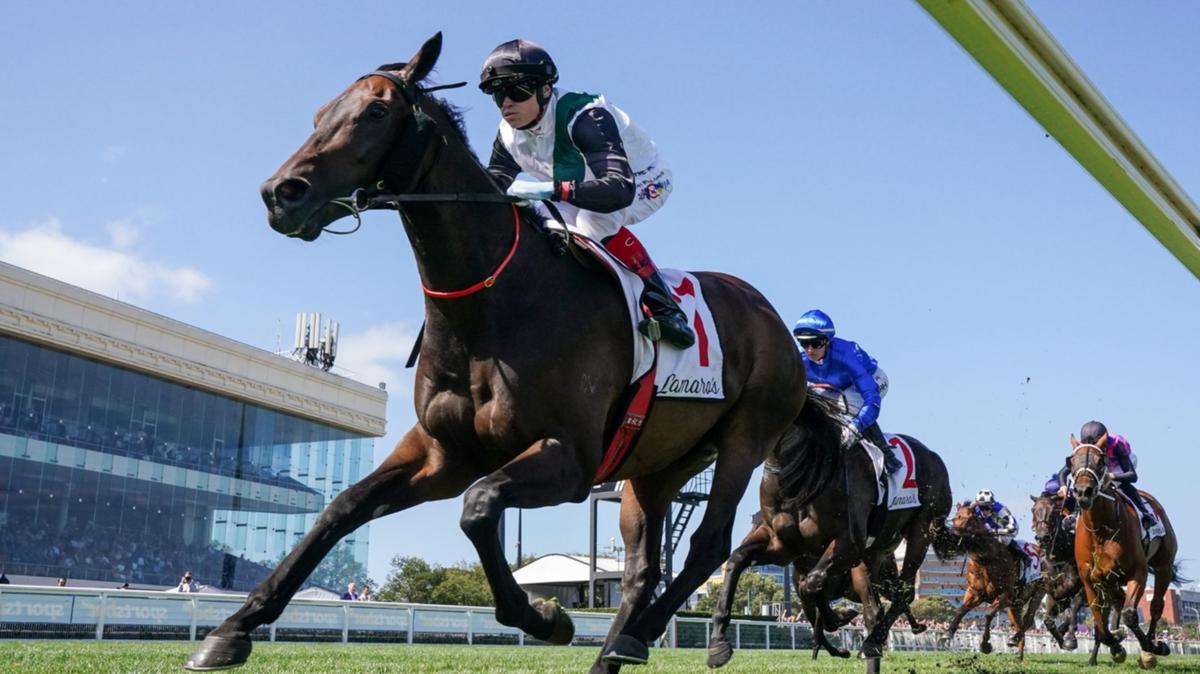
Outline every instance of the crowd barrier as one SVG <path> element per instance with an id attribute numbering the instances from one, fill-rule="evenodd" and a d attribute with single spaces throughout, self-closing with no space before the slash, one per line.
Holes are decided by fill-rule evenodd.
<path id="1" fill-rule="evenodd" d="M 203 594 L 4 585 L 0 587 L 0 638 L 41 639 L 138 639 L 199 640 L 242 605 L 245 595 Z M 536 645 L 544 643 L 495 621 L 492 608 L 326 600 L 294 599 L 275 623 L 258 628 L 254 634 L 256 640 L 348 643 L 385 642 L 407 644 L 487 644 Z M 726 633 L 734 648 L 784 650 L 809 649 L 814 641 L 808 624 L 733 619 Z M 893 651 L 978 650 L 980 632 L 965 629 L 948 642 L 935 629 L 920 635 L 894 628 L 888 642 Z M 658 646 L 677 648 L 702 648 L 708 646 L 712 620 L 682 616 L 674 618 Z M 577 630 L 572 645 L 599 646 L 607 634 L 614 616 L 607 613 L 569 612 Z M 1026 641 L 1027 653 L 1058 652 L 1048 634 L 1030 634 Z M 851 627 L 841 629 L 831 640 L 854 651 L 861 645 L 862 631 Z M 1200 642 L 1171 641 L 1172 652 L 1180 654 L 1200 654 Z M 990 640 L 998 653 L 1013 650 L 1006 645 L 1007 633 L 996 631 Z M 1079 653 L 1091 648 L 1091 638 L 1079 638 Z M 1124 645 L 1132 653 L 1138 653 L 1136 640 L 1126 638 Z"/>

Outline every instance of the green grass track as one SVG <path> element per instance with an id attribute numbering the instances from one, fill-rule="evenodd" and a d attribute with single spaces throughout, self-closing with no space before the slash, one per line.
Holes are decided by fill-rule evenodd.
<path id="1" fill-rule="evenodd" d="M 257 644 L 248 666 L 236 671 L 240 674 L 403 672 L 407 673 L 460 672 L 476 673 L 537 674 L 586 672 L 598 652 L 594 648 L 556 647 L 298 644 Z M 183 672 L 182 665 L 196 644 L 183 642 L 121 641 L 0 641 L 0 672 L 26 674 Z M 995 654 L 987 656 L 961 653 L 896 653 L 884 657 L 883 672 L 905 674 L 929 672 L 941 674 L 1043 674 L 1139 671 L 1136 656 L 1117 666 L 1102 651 L 1099 668 L 1087 668 L 1085 655 L 1030 655 L 1022 666 L 1011 655 Z M 822 674 L 863 673 L 863 663 L 855 660 L 834 660 L 824 655 L 815 664 L 806 652 L 741 650 L 721 672 L 738 673 L 813 672 Z M 623 668 L 631 674 L 709 672 L 702 649 L 654 649 L 648 666 Z M 1158 672 L 1200 672 L 1200 656 L 1172 656 L 1159 658 Z"/>

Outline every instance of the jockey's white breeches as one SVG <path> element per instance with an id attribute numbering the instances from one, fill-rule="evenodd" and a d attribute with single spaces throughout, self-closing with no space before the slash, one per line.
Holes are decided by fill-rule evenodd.
<path id="1" fill-rule="evenodd" d="M 850 387 L 843 392 L 848 408 L 848 414 L 852 416 L 857 414 L 863 405 L 863 400 L 862 396 L 855 387 Z M 881 399 L 885 397 L 887 393 L 889 385 L 889 381 L 887 375 L 881 367 L 877 367 L 873 376 L 879 387 Z"/>

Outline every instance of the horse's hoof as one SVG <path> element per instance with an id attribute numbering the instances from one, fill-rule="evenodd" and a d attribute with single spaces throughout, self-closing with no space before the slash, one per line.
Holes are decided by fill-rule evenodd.
<path id="1" fill-rule="evenodd" d="M 727 664 L 732 657 L 733 653 L 733 647 L 727 639 L 720 639 L 711 642 L 708 648 L 708 658 L 707 663 L 710 668 L 718 668 Z"/>
<path id="2" fill-rule="evenodd" d="M 921 623 L 916 623 L 911 626 L 911 631 L 913 635 L 918 635 L 924 633 L 928 628 L 925 624 Z"/>
<path id="3" fill-rule="evenodd" d="M 1018 647 L 1020 640 L 1019 634 L 1012 634 L 1007 641 L 1007 645 L 1012 648 Z"/>
<path id="4" fill-rule="evenodd" d="M 877 659 L 882 657 L 882 645 L 868 639 L 863 642 L 860 651 L 860 657 L 867 659 Z"/>
<path id="5" fill-rule="evenodd" d="M 1165 642 L 1161 640 L 1155 642 L 1153 653 L 1158 656 L 1169 656 L 1171 652 L 1169 645 Z"/>
<path id="6" fill-rule="evenodd" d="M 994 650 L 990 642 L 982 642 L 979 648 L 981 653 L 985 654 L 989 654 Z"/>
<path id="7" fill-rule="evenodd" d="M 1065 639 L 1062 647 L 1065 650 L 1072 651 L 1077 650 L 1078 646 L 1077 640 L 1073 639 Z"/>
<path id="8" fill-rule="evenodd" d="M 552 628 L 549 634 L 545 636 L 536 635 L 540 639 L 554 645 L 569 645 L 573 639 L 575 629 L 571 618 L 556 601 L 549 601 L 538 599 L 532 605 L 534 609 Z"/>
<path id="9" fill-rule="evenodd" d="M 601 656 L 604 661 L 610 663 L 636 665 L 645 664 L 649 657 L 649 650 L 647 644 L 636 638 L 629 635 L 622 634 L 617 636 L 613 643 Z"/>
<path id="10" fill-rule="evenodd" d="M 1125 650 L 1121 645 L 1116 645 L 1110 649 L 1111 651 L 1111 657 L 1114 663 L 1119 664 L 1123 663 L 1126 659 L 1127 655 Z"/>
<path id="11" fill-rule="evenodd" d="M 848 659 L 852 656 L 849 650 L 842 648 L 835 648 L 831 654 L 833 657 L 845 659 Z"/>
<path id="12" fill-rule="evenodd" d="M 1155 654 L 1146 651 L 1142 651 L 1139 658 L 1139 668 L 1143 670 L 1154 670 L 1157 666 L 1157 658 Z"/>
<path id="13" fill-rule="evenodd" d="M 241 666 L 248 660 L 252 647 L 251 639 L 243 637 L 239 638 L 223 637 L 209 634 L 185 664 L 185 669 L 193 671 L 210 671 L 227 669 Z"/>

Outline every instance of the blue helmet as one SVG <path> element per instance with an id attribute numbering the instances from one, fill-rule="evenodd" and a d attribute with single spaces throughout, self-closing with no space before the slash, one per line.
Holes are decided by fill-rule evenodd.
<path id="1" fill-rule="evenodd" d="M 794 326 L 793 333 L 796 338 L 808 335 L 815 336 L 822 336 L 831 340 L 835 335 L 835 327 L 831 318 L 825 313 L 817 308 L 803 314 Z"/>

